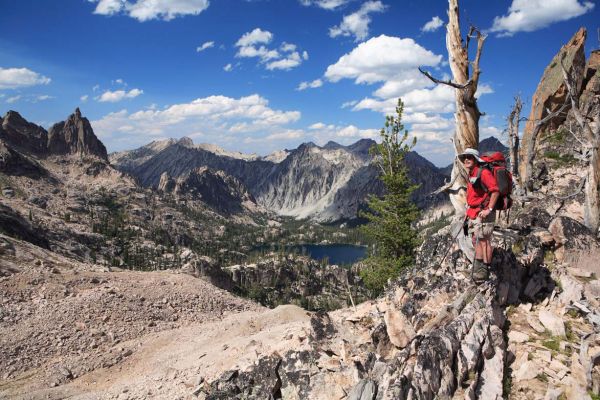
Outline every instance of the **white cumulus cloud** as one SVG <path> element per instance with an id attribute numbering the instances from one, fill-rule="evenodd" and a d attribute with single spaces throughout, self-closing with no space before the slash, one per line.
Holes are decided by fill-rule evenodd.
<path id="1" fill-rule="evenodd" d="M 229 63 L 223 67 L 223 69 L 224 71 L 229 72 L 233 70 L 233 67 L 231 63 Z"/>
<path id="2" fill-rule="evenodd" d="M 363 4 L 359 10 L 351 14 L 344 16 L 342 22 L 337 26 L 330 28 L 329 33 L 330 37 L 334 38 L 340 36 L 354 36 L 356 42 L 361 41 L 367 38 L 369 33 L 369 25 L 371 21 L 370 13 L 382 12 L 387 8 L 381 1 L 377 0 L 375 1 L 368 1 Z"/>
<path id="3" fill-rule="evenodd" d="M 258 44 L 266 44 L 270 43 L 273 37 L 272 33 L 268 31 L 264 31 L 259 28 L 255 28 L 253 31 L 245 33 L 236 43 L 236 47 L 243 47 L 250 46 Z"/>
<path id="4" fill-rule="evenodd" d="M 495 17 L 491 31 L 496 32 L 501 36 L 511 36 L 518 32 L 531 32 L 548 26 L 556 22 L 565 21 L 582 15 L 590 11 L 594 8 L 594 3 L 589 1 L 571 0 L 513 0 L 506 15 Z"/>
<path id="5" fill-rule="evenodd" d="M 198 15 L 209 7 L 209 0 L 137 0 L 133 1 L 121 0 L 89 0 L 98 3 L 94 12 L 95 14 L 106 15 L 124 14 L 141 22 L 156 19 L 160 19 L 168 21 L 180 16 L 191 15 Z"/>
<path id="6" fill-rule="evenodd" d="M 266 68 L 269 70 L 273 70 L 277 69 L 284 70 L 288 70 L 298 66 L 301 64 L 302 60 L 298 52 L 293 52 L 286 57 L 278 60 L 267 63 Z"/>
<path id="7" fill-rule="evenodd" d="M 20 100 L 23 97 L 20 95 L 14 95 L 16 96 L 12 96 L 6 99 L 6 103 L 7 103 L 11 104 L 16 102 Z"/>
<path id="8" fill-rule="evenodd" d="M 309 6 L 314 5 L 327 10 L 333 10 L 344 5 L 348 4 L 351 0 L 300 0 L 301 4 L 305 6 Z"/>
<path id="9" fill-rule="evenodd" d="M 198 52 L 201 52 L 210 48 L 214 47 L 214 41 L 208 41 L 204 43 L 196 48 L 197 53 Z"/>
<path id="10" fill-rule="evenodd" d="M 355 79 L 356 83 L 369 83 L 392 81 L 403 82 L 407 80 L 416 79 L 414 73 L 419 66 L 436 66 L 442 61 L 442 56 L 435 54 L 416 43 L 413 39 L 393 37 L 382 35 L 360 44 L 349 53 L 342 56 L 336 63 L 329 66 L 325 73 L 325 77 L 332 82 L 336 82 L 342 79 Z"/>
<path id="11" fill-rule="evenodd" d="M 301 116 L 300 111 L 283 111 L 270 108 L 266 99 L 255 94 L 246 97 L 234 98 L 223 96 L 212 96 L 196 99 L 188 103 L 175 104 L 163 109 L 145 109 L 130 113 L 126 110 L 111 113 L 96 121 L 92 122 L 94 129 L 111 147 L 120 144 L 129 146 L 145 144 L 149 140 L 149 136 L 154 138 L 168 136 L 176 133 L 180 136 L 189 135 L 199 132 L 203 132 L 203 137 L 209 142 L 221 145 L 225 145 L 232 141 L 239 140 L 239 134 L 257 133 L 263 138 L 286 130 L 285 126 L 299 120 Z"/>
<path id="12" fill-rule="evenodd" d="M 438 30 L 444 24 L 441 18 L 437 16 L 435 16 L 421 28 L 421 31 L 426 32 L 432 32 Z"/>
<path id="13" fill-rule="evenodd" d="M 121 101 L 125 99 L 131 99 L 143 94 L 143 90 L 135 88 L 128 91 L 123 90 L 111 91 L 106 91 L 101 95 L 96 98 L 99 102 L 117 102 Z"/>
<path id="14" fill-rule="evenodd" d="M 0 67 L 0 89 L 12 89 L 40 85 L 45 85 L 50 83 L 51 79 L 26 68 L 4 68 Z"/>
<path id="15" fill-rule="evenodd" d="M 301 54 L 296 50 L 298 46 L 292 43 L 284 42 L 279 46 L 281 52 L 274 48 L 267 47 L 272 41 L 274 36 L 271 32 L 263 30 L 259 28 L 255 29 L 242 35 L 235 45 L 238 49 L 235 57 L 242 58 L 259 58 L 261 64 L 263 64 L 267 70 L 289 70 L 300 65 L 302 61 L 308 59 L 308 53 L 305 51 Z"/>
<path id="16" fill-rule="evenodd" d="M 317 88 L 322 86 L 323 84 L 322 80 L 320 79 L 316 79 L 310 82 L 301 82 L 297 88 L 298 91 L 301 91 L 310 88 Z"/>

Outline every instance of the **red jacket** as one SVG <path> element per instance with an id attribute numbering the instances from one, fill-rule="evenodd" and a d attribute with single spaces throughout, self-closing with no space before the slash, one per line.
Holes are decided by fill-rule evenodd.
<path id="1" fill-rule="evenodd" d="M 496 180 L 491 171 L 487 169 L 483 169 L 480 179 L 487 189 L 487 192 L 480 184 L 474 185 L 470 182 L 477 177 L 480 166 L 476 166 L 469 174 L 469 181 L 467 185 L 467 201 L 468 207 L 466 216 L 471 219 L 476 219 L 480 210 L 486 207 L 492 192 L 497 192 L 499 191 Z"/>

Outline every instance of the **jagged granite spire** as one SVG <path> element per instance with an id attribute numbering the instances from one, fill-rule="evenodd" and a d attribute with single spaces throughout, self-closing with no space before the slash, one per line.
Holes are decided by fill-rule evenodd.
<path id="1" fill-rule="evenodd" d="M 94 155 L 108 161 L 108 157 L 106 149 L 102 142 L 95 135 L 88 119 L 82 116 L 79 107 L 71 114 L 67 120 L 53 125 L 48 134 L 48 150 L 50 154 L 83 154 Z"/>
<path id="2" fill-rule="evenodd" d="M 46 152 L 47 134 L 45 129 L 24 119 L 18 112 L 11 110 L 0 120 L 0 139 L 4 141 L 11 146 L 27 153 L 32 153 L 39 156 Z"/>

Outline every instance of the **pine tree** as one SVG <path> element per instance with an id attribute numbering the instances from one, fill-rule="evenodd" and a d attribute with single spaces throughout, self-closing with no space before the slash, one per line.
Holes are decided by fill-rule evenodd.
<path id="1" fill-rule="evenodd" d="M 415 250 L 420 241 L 414 225 L 419 216 L 419 210 L 411 200 L 411 194 L 419 186 L 412 183 L 408 175 L 408 171 L 404 161 L 406 154 L 416 145 L 416 137 L 411 144 L 407 144 L 408 132 L 402 124 L 403 102 L 399 98 L 396 110 L 397 116 L 387 116 L 385 126 L 380 132 L 381 142 L 372 146 L 370 153 L 374 158 L 374 163 L 380 170 L 380 177 L 387 193 L 382 197 L 370 196 L 368 204 L 368 210 L 361 213 L 362 217 L 367 219 L 368 223 L 362 227 L 363 232 L 375 242 L 375 248 L 365 261 L 366 267 L 360 274 L 368 289 L 375 295 L 380 293 L 389 279 L 396 278 L 402 270 L 413 264 Z"/>

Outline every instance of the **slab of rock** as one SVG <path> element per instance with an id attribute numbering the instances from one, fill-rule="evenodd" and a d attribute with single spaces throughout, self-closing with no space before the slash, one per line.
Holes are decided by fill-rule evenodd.
<path id="1" fill-rule="evenodd" d="M 545 395 L 544 400 L 558 400 L 558 399 L 562 394 L 564 390 L 561 388 L 557 388 L 550 386 L 547 390 Z"/>
<path id="2" fill-rule="evenodd" d="M 356 384 L 348 396 L 346 400 L 374 400 L 377 393 L 377 386 L 375 382 L 367 379 L 364 379 Z"/>
<path id="3" fill-rule="evenodd" d="M 416 335 L 416 333 L 412 325 L 400 311 L 391 307 L 385 312 L 384 318 L 388 335 L 392 344 L 399 348 L 405 348 Z"/>
<path id="4" fill-rule="evenodd" d="M 550 331 L 553 336 L 566 336 L 566 333 L 563 319 L 559 316 L 549 311 L 545 310 L 540 310 L 538 316 L 540 321 L 544 327 Z"/>
<path id="5" fill-rule="evenodd" d="M 593 272 L 582 268 L 569 267 L 571 268 L 567 268 L 568 272 L 575 277 L 590 278 L 592 277 Z"/>
<path id="6" fill-rule="evenodd" d="M 535 353 L 538 358 L 548 364 L 551 363 L 552 359 L 552 353 L 549 351 L 543 350 L 539 350 Z"/>
<path id="7" fill-rule="evenodd" d="M 555 256 L 560 263 L 571 253 L 576 255 L 585 249 L 591 249 L 597 245 L 596 240 L 587 227 L 573 219 L 565 216 L 561 216 L 552 220 L 548 229 L 553 236 L 556 243 L 556 247 Z"/>
<path id="8" fill-rule="evenodd" d="M 584 290 L 584 286 L 578 281 L 569 275 L 568 274 L 564 274 L 559 277 L 562 289 L 562 293 L 560 294 L 559 299 L 560 303 L 567 305 L 580 300 L 582 296 Z"/>
<path id="9" fill-rule="evenodd" d="M 514 377 L 517 382 L 521 381 L 526 380 L 534 379 L 539 373 L 540 369 L 538 365 L 532 361 L 527 361 L 514 373 Z"/>
<path id="10" fill-rule="evenodd" d="M 478 392 L 482 394 L 482 398 L 499 400 L 503 398 L 503 383 L 504 365 L 505 361 L 504 356 L 505 352 L 499 347 L 494 347 L 494 356 L 490 358 L 485 358 L 483 370 L 481 373 L 478 385 Z M 497 331 L 501 334 L 499 327 Z"/>
<path id="11" fill-rule="evenodd" d="M 542 333 L 546 332 L 544 327 L 535 316 L 531 315 L 527 315 L 527 321 L 531 328 L 532 328 L 538 333 Z"/>
<path id="12" fill-rule="evenodd" d="M 508 333 L 509 342 L 522 343 L 527 342 L 529 339 L 529 335 L 525 333 L 513 330 Z"/>

